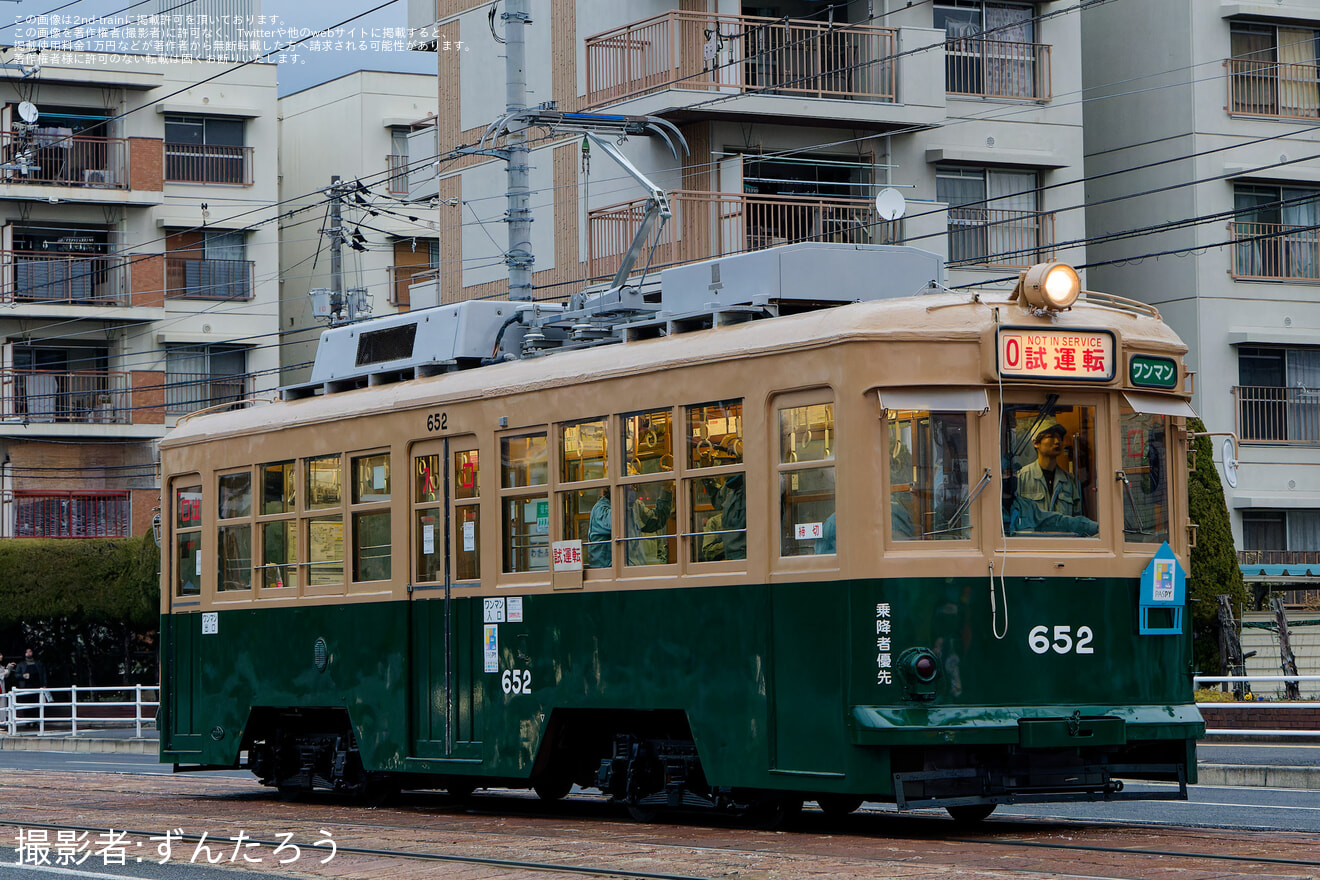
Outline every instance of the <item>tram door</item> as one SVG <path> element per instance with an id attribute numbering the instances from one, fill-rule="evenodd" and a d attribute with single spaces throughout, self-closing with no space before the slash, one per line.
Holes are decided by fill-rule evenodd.
<path id="1" fill-rule="evenodd" d="M 480 472 L 476 437 L 464 436 L 417 443 L 411 451 L 411 498 L 410 547 L 412 583 L 411 604 L 411 739 L 415 756 L 468 761 L 481 758 L 480 717 L 481 599 L 467 594 L 479 585 L 480 567 Z"/>

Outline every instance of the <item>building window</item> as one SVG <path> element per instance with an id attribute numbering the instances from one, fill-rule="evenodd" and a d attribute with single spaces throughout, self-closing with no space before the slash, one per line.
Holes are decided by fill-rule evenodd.
<path id="1" fill-rule="evenodd" d="M 1234 241 L 1233 276 L 1245 279 L 1320 280 L 1320 189 L 1282 185 L 1240 184 L 1234 187 L 1235 218 L 1231 225 L 1231 236 Z"/>
<path id="2" fill-rule="evenodd" d="M 1261 510 L 1253 509 L 1242 513 L 1243 537 L 1243 562 L 1247 564 L 1286 564 L 1290 562 L 1320 562 L 1320 509 Z"/>
<path id="3" fill-rule="evenodd" d="M 108 349 L 87 347 L 15 346 L 13 351 L 14 369 L 4 375 L 6 381 L 12 380 L 13 412 L 29 423 L 69 422 L 74 423 L 130 423 L 132 414 L 126 374 L 108 371 Z"/>
<path id="4" fill-rule="evenodd" d="M 949 262 L 955 264 L 979 264 L 991 266 L 1027 266 L 1048 260 L 1053 236 L 1053 215 L 1040 213 L 1038 199 L 1038 172 L 954 166 L 938 166 L 936 171 L 937 199 L 948 204 L 948 246 Z"/>
<path id="5" fill-rule="evenodd" d="M 107 228 L 86 227 L 28 226 L 13 224 L 3 227 L 7 262 L 12 263 L 12 274 L 5 284 L 12 283 L 12 290 L 5 291 L 13 300 L 28 302 L 53 302 L 98 305 L 123 305 L 123 274 L 118 261 L 112 258 L 111 232 Z"/>
<path id="6" fill-rule="evenodd" d="M 130 503 L 129 492 L 14 492 L 15 520 L 15 536 L 22 538 L 80 538 L 125 537 L 131 534 Z"/>
<path id="7" fill-rule="evenodd" d="M 934 27 L 946 31 L 946 90 L 951 94 L 1016 99 L 1039 99 L 1048 97 L 1048 90 L 1043 84 L 1048 66 L 1046 48 L 1035 43 L 1035 10 L 1031 5 L 984 2 L 977 0 L 942 0 L 934 6 Z"/>
<path id="8" fill-rule="evenodd" d="M 1301 444 L 1320 444 L 1320 348 L 1246 347 L 1239 347 L 1239 385 L 1234 389 L 1238 404 L 1238 431 L 1240 440 L 1258 442 L 1285 442 Z"/>
<path id="9" fill-rule="evenodd" d="M 251 378 L 246 372 L 246 350 L 240 347 L 228 346 L 191 346 L 175 345 L 166 348 L 166 411 L 176 416 L 219 405 L 241 401 L 251 393 Z"/>
<path id="10" fill-rule="evenodd" d="M 389 191 L 391 195 L 407 196 L 409 189 L 409 129 L 404 127 L 392 127 L 391 132 L 391 152 L 387 158 Z"/>
<path id="11" fill-rule="evenodd" d="M 391 270 L 390 302 L 395 305 L 405 307 L 410 305 L 410 285 L 436 279 L 440 260 L 439 239 L 429 238 L 397 239 L 394 243 L 394 264 Z"/>
<path id="12" fill-rule="evenodd" d="M 166 295 L 173 298 L 216 299 L 250 299 L 253 294 L 253 262 L 246 258 L 245 235 L 242 231 L 207 230 L 170 236 L 166 259 Z"/>
<path id="13" fill-rule="evenodd" d="M 249 185 L 251 181 L 249 162 L 250 148 L 244 146 L 244 120 L 225 117 L 183 116 L 167 115 L 165 121 L 165 180 L 171 182 Z"/>
<path id="14" fill-rule="evenodd" d="M 1262 23 L 1234 24 L 1231 31 L 1231 57 L 1228 62 L 1230 113 L 1240 115 L 1313 119 L 1320 115 L 1320 71 L 1317 67 L 1317 46 L 1320 35 L 1315 29 L 1288 27 Z"/>

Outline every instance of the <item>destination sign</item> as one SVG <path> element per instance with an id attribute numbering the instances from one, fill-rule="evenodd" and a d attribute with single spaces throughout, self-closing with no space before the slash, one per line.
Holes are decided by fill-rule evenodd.
<path id="1" fill-rule="evenodd" d="M 1134 355 L 1129 362 L 1129 382 L 1134 386 L 1169 390 L 1177 388 L 1177 363 L 1171 358 L 1144 355 Z"/>
<path id="2" fill-rule="evenodd" d="M 1090 381 L 1109 381 L 1116 375 L 1115 337 L 1109 331 L 1069 330 L 1005 327 L 998 332 L 998 366 L 1001 376 L 1008 378 L 1066 379 Z"/>

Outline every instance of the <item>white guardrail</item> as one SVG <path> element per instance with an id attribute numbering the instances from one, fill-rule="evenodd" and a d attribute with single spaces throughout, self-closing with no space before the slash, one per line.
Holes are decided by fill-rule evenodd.
<path id="1" fill-rule="evenodd" d="M 1194 676 L 1193 683 L 1198 689 L 1202 684 L 1253 683 L 1320 682 L 1320 675 L 1274 675 L 1254 676 Z M 1320 709 L 1320 701 L 1266 701 L 1244 700 L 1231 702 L 1213 702 L 1199 703 L 1198 706 L 1244 711 L 1268 706 L 1271 709 Z M 1222 729 L 1207 729 L 1207 735 L 1297 737 L 1320 737 L 1320 730 L 1226 728 Z"/>
<path id="2" fill-rule="evenodd" d="M 141 737 L 144 725 L 154 727 L 159 700 L 159 685 L 14 689 L 0 696 L 0 727 L 8 736 L 31 735 L 74 735 L 94 729 L 133 725 L 136 737 Z"/>

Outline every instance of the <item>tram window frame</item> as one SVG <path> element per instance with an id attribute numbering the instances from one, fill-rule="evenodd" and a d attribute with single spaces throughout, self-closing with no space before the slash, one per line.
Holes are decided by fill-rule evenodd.
<path id="1" fill-rule="evenodd" d="M 923 407 L 884 407 L 885 392 L 881 390 L 881 419 L 885 450 L 882 465 L 888 503 L 885 507 L 886 532 L 892 549 L 927 552 L 953 546 L 966 546 L 973 543 L 980 518 L 977 496 L 980 482 L 976 475 L 984 472 L 980 463 L 981 423 L 982 413 L 976 410 L 954 409 L 929 404 Z M 950 519 L 936 529 L 934 499 L 924 497 L 935 493 L 936 473 L 944 469 L 943 460 L 923 453 L 927 445 L 913 440 L 913 432 L 920 434 L 923 420 L 929 423 L 924 435 L 932 434 L 937 417 L 950 422 L 950 417 L 962 420 L 961 428 L 965 438 L 963 487 L 962 516 L 966 528 L 949 529 Z M 905 463 L 895 452 L 895 425 L 906 425 L 909 429 L 908 440 L 900 445 L 908 457 Z M 902 509 L 911 526 L 906 535 L 900 533 L 895 523 L 897 509 Z M 898 494 L 913 493 L 915 488 L 917 497 L 913 503 L 917 516 L 912 518 L 913 509 Z M 897 482 L 904 467 L 911 469 L 910 479 L 904 483 Z M 919 478 L 922 470 L 931 471 L 930 488 Z M 928 518 L 929 530 L 918 528 L 918 519 Z M 924 470 L 922 461 L 930 461 Z"/>
<path id="2" fill-rule="evenodd" d="M 616 577 L 625 578 L 677 573 L 679 569 L 679 501 L 677 496 L 678 458 L 675 450 L 679 422 L 674 405 L 652 405 L 620 414 L 617 419 L 620 454 L 615 485 L 611 492 L 612 567 Z M 669 508 L 664 524 L 658 529 L 643 530 L 636 517 L 637 510 L 650 518 L 665 503 Z"/>
<path id="3" fill-rule="evenodd" d="M 1085 549 L 1106 549 L 1113 543 L 1107 483 L 1099 477 L 1113 459 L 1107 446 L 1113 441 L 1113 430 L 1109 426 L 1109 411 L 1103 398 L 1098 395 L 1066 391 L 1058 394 L 1056 401 L 1046 397 L 1011 396 L 1001 404 L 995 430 L 999 470 L 1002 535 L 1015 542 L 1034 542 L 1053 547 L 1068 542 Z M 1087 462 L 1068 462 L 1081 499 L 1081 516 L 1095 524 L 1097 532 L 1091 535 L 1069 530 L 1022 531 L 1009 534 L 1008 523 L 1003 522 L 1004 506 L 1018 491 L 1019 472 L 1030 464 L 1035 441 L 1025 434 L 1037 418 L 1063 425 L 1071 442 L 1063 443 L 1069 459 L 1080 447 L 1077 436 L 1080 432 L 1091 445 Z M 1079 412 L 1090 419 L 1089 431 L 1083 421 L 1079 421 Z M 1089 474 L 1081 475 L 1082 464 L 1089 464 Z M 1013 430 L 1009 430 L 1010 419 L 1014 419 Z M 1087 504 L 1088 491 L 1093 500 Z"/>
<path id="4" fill-rule="evenodd" d="M 1165 414 L 1137 411 L 1125 400 L 1119 403 L 1117 423 L 1118 435 L 1116 451 L 1118 467 L 1128 482 L 1120 482 L 1120 495 L 1123 542 L 1133 548 L 1146 548 L 1170 540 L 1174 493 L 1171 484 L 1170 458 L 1172 417 Z M 1132 456 L 1133 447 L 1132 424 L 1142 418 L 1159 419 L 1162 426 L 1162 463 L 1157 456 L 1152 458 L 1149 428 L 1136 427 L 1147 435 L 1139 456 Z M 1143 502 L 1153 503 L 1157 510 L 1163 505 L 1162 528 L 1146 529 L 1144 520 L 1139 515 Z M 1145 483 L 1155 469 L 1163 470 L 1158 476 L 1163 492 L 1145 491 Z M 1128 465 L 1132 457 L 1145 464 Z M 1139 530 L 1132 530 L 1130 516 L 1135 520 Z"/>
<path id="5" fill-rule="evenodd" d="M 498 434 L 495 439 L 499 457 L 500 485 L 498 492 L 498 505 L 500 513 L 501 579 L 512 582 L 535 582 L 547 580 L 551 577 L 550 552 L 553 514 L 551 504 L 551 446 L 549 425 L 528 426 Z M 539 509 L 536 517 L 537 525 L 522 536 L 528 540 L 524 549 L 515 551 L 512 542 L 515 536 L 509 529 L 515 507 L 525 527 L 528 523 L 525 504 L 542 502 L 546 505 L 546 521 L 544 532 L 540 532 Z M 511 441 L 541 438 L 544 461 L 540 462 L 533 456 L 524 455 L 516 460 L 529 462 L 525 468 L 526 482 L 519 481 L 519 468 L 510 466 Z M 544 566 L 530 566 L 537 543 L 534 539 L 544 537 Z M 515 552 L 527 553 L 528 567 L 519 567 Z M 539 477 L 542 482 L 532 482 Z"/>
<path id="6" fill-rule="evenodd" d="M 299 566 L 300 552 L 299 530 L 298 479 L 300 461 L 296 459 L 284 459 L 255 465 L 254 481 L 260 485 L 261 504 L 254 519 L 255 558 L 254 579 L 258 598 L 284 598 L 298 595 L 301 581 Z M 276 563 L 267 562 L 270 531 L 274 527 L 282 528 L 293 540 L 292 558 Z M 277 500 L 272 497 L 271 468 L 285 468 L 282 490 Z"/>
<path id="7" fill-rule="evenodd" d="M 773 400 L 771 428 L 773 432 L 775 485 L 779 501 L 778 505 L 776 566 L 818 565 L 822 563 L 837 564 L 838 464 L 838 408 L 830 391 L 822 391 L 784 395 Z M 817 471 L 828 474 L 828 498 L 829 514 L 814 523 L 797 523 L 790 516 L 790 492 L 794 479 Z M 818 437 L 811 426 L 812 410 L 823 408 L 828 425 Z M 806 423 L 789 425 L 786 433 L 785 417 L 802 410 Z M 824 496 L 813 502 L 796 501 L 806 493 L 797 487 L 792 487 L 794 504 L 817 504 L 825 500 Z M 820 454 L 808 452 L 808 457 L 798 457 L 799 440 L 807 451 L 817 443 L 821 444 Z M 817 527 L 814 534 L 798 538 L 798 525 Z"/>
<path id="8" fill-rule="evenodd" d="M 716 570 L 745 571 L 753 534 L 748 522 L 747 509 L 748 490 L 745 446 L 747 439 L 747 400 L 739 397 L 683 405 L 682 425 L 684 441 L 683 467 L 679 476 L 683 485 L 683 520 L 687 527 L 681 537 L 684 545 L 680 549 L 689 566 L 697 571 Z M 710 423 L 710 417 L 698 417 L 698 411 L 706 412 L 713 407 L 737 407 L 737 431 L 725 433 L 724 437 L 735 436 L 727 451 L 722 440 L 720 448 L 731 459 L 722 464 L 715 461 L 715 448 L 708 434 L 704 437 L 696 426 L 698 418 Z M 741 484 L 732 490 L 742 494 L 743 522 L 740 529 L 725 530 L 723 521 L 724 510 L 715 506 L 720 492 L 725 491 L 734 479 Z M 721 548 L 719 557 L 702 559 L 708 545 L 706 538 L 715 531 L 705 528 L 717 513 L 721 516 Z M 740 533 L 742 538 L 742 555 L 727 556 L 727 546 L 730 536 Z M 708 456 L 701 451 L 703 442 L 710 451 Z M 703 507 L 711 507 L 710 513 L 703 517 Z M 700 463 L 705 457 L 711 457 L 711 464 Z M 712 484 L 719 487 L 713 492 Z"/>
<path id="9" fill-rule="evenodd" d="M 461 586 L 479 586 L 481 577 L 481 549 L 482 545 L 481 522 L 482 501 L 481 494 L 481 452 L 476 437 L 469 437 L 456 448 L 452 440 L 450 446 L 451 463 L 450 480 L 454 488 L 450 496 L 451 518 L 451 579 L 454 584 Z M 461 484 L 458 478 L 461 457 L 469 454 L 476 455 L 475 476 L 470 494 L 460 494 L 458 490 Z M 464 532 L 464 515 L 472 515 L 473 531 L 472 550 L 467 550 Z M 470 554 L 471 570 L 459 566 L 468 564 L 460 556 Z"/>
<path id="10" fill-rule="evenodd" d="M 340 452 L 308 456 L 299 460 L 299 473 L 303 480 L 299 515 L 298 538 L 301 545 L 298 555 L 303 596 L 339 596 L 345 593 L 348 560 L 347 555 L 348 544 L 347 523 L 344 510 L 347 492 L 346 480 L 345 455 Z M 316 498 L 313 493 L 313 463 L 334 461 L 336 465 L 333 472 L 337 479 L 334 501 Z M 327 558 L 313 559 L 313 552 L 328 545 L 330 551 Z M 337 544 L 338 556 L 333 557 Z"/>
<path id="11" fill-rule="evenodd" d="M 172 593 L 176 599 L 195 599 L 200 597 L 203 590 L 205 575 L 204 559 L 206 514 L 204 484 L 199 473 L 174 478 L 171 483 L 170 499 L 171 511 L 170 521 L 172 537 L 170 554 Z M 194 541 L 191 564 L 185 564 L 183 557 L 186 539 Z M 184 576 L 185 570 L 195 579 L 195 587 Z M 184 499 L 184 494 L 196 497 Z"/>
<path id="12" fill-rule="evenodd" d="M 620 421 L 609 414 L 557 423 L 554 430 L 554 503 L 552 511 L 552 529 L 560 541 L 582 540 L 582 563 L 584 579 L 613 577 L 618 569 L 618 555 L 614 551 L 620 544 L 616 538 L 618 517 L 613 508 L 614 493 L 611 486 L 611 442 L 609 438 Z M 579 430 L 588 425 L 600 425 L 602 449 L 599 459 L 599 476 L 579 476 L 587 470 L 580 456 L 577 462 L 578 474 L 574 474 L 570 455 L 568 432 L 575 428 Z M 600 541 L 591 541 L 590 529 L 597 506 L 604 492 L 609 492 L 611 500 L 609 536 Z M 604 566 L 594 566 L 591 561 L 607 550 L 610 564 Z"/>
<path id="13" fill-rule="evenodd" d="M 246 468 L 217 472 L 215 476 L 216 488 L 216 541 L 215 564 L 217 597 L 223 596 L 224 600 L 247 599 L 252 598 L 255 582 L 253 513 L 256 508 L 256 482 L 253 478 L 253 468 Z M 246 537 L 246 586 L 226 587 L 231 582 L 227 575 L 234 573 L 234 567 L 225 565 L 229 534 Z M 236 497 L 241 497 L 241 493 L 226 489 L 226 482 L 235 478 L 246 478 L 246 505 L 235 508 L 229 505 Z M 242 561 L 243 556 L 231 557 Z"/>
<path id="14" fill-rule="evenodd" d="M 377 592 L 383 583 L 393 580 L 394 523 L 392 514 L 394 487 L 392 456 L 390 448 L 378 448 L 348 453 L 346 476 L 349 483 L 347 524 L 349 528 L 348 543 L 345 549 L 351 557 L 346 561 L 349 567 L 350 589 L 355 592 Z M 363 534 L 368 530 L 362 525 L 365 520 L 383 517 L 384 545 L 374 545 L 375 550 L 385 549 L 383 555 L 378 552 L 369 557 L 364 557 Z M 367 572 L 381 576 L 362 577 L 363 571 L 369 569 L 368 560 L 383 560 L 383 572 Z M 363 478 L 369 473 L 371 480 L 371 486 L 365 485 Z M 384 461 L 383 468 L 371 463 L 380 459 Z M 375 484 L 383 479 L 383 487 Z"/>

